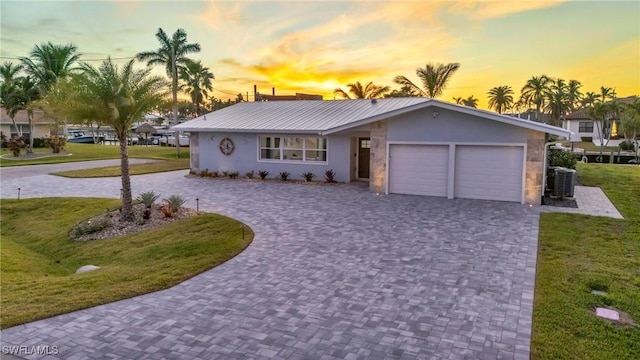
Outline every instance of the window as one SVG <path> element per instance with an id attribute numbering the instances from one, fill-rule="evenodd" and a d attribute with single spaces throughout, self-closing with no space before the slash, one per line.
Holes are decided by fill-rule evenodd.
<path id="1" fill-rule="evenodd" d="M 593 131 L 594 124 L 593 121 L 582 121 L 584 122 L 579 122 L 579 130 L 577 130 L 581 133 L 592 133 Z"/>
<path id="2" fill-rule="evenodd" d="M 278 136 L 259 136 L 260 147 L 259 160 L 278 160 L 292 162 L 327 162 L 327 139 L 323 137 L 306 137 L 294 136 L 290 137 Z"/>

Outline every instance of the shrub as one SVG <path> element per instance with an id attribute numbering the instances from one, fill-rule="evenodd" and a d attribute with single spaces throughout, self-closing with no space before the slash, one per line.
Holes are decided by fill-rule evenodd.
<path id="1" fill-rule="evenodd" d="M 288 172 L 284 171 L 279 173 L 279 176 L 282 181 L 287 181 L 291 174 Z"/>
<path id="2" fill-rule="evenodd" d="M 239 173 L 237 172 L 231 172 L 228 174 L 229 178 L 234 179 L 236 179 L 239 175 Z"/>
<path id="3" fill-rule="evenodd" d="M 142 192 L 138 197 L 137 200 L 141 202 L 145 205 L 146 208 L 151 208 L 155 202 L 159 197 L 159 195 L 154 193 L 153 191 Z"/>
<path id="4" fill-rule="evenodd" d="M 89 220 L 83 221 L 79 223 L 73 227 L 69 234 L 73 238 L 77 238 L 81 236 L 98 232 L 103 230 L 110 226 L 110 222 L 106 219 L 100 220 L 93 220 L 95 221 Z"/>
<path id="5" fill-rule="evenodd" d="M 21 149 L 25 147 L 25 142 L 23 137 L 19 137 L 15 136 L 10 139 L 10 140 L 8 144 L 8 148 L 12 151 L 12 153 L 15 157 L 19 157 L 21 152 Z"/>
<path id="6" fill-rule="evenodd" d="M 0 130 L 0 147 L 3 148 L 8 148 L 7 136 L 2 132 Z"/>
<path id="7" fill-rule="evenodd" d="M 215 178 L 219 177 L 219 172 L 217 171 L 213 171 L 209 173 L 209 176 Z"/>
<path id="8" fill-rule="evenodd" d="M 335 172 L 331 169 L 325 171 L 325 182 L 330 183 L 334 183 L 336 182 L 335 177 Z"/>
<path id="9" fill-rule="evenodd" d="M 620 149 L 624 151 L 631 151 L 635 150 L 635 148 L 634 144 L 631 140 L 627 139 L 619 144 Z"/>
<path id="10" fill-rule="evenodd" d="M 265 180 L 269 174 L 269 171 L 262 170 L 258 172 L 259 176 L 260 176 L 261 180 Z"/>
<path id="11" fill-rule="evenodd" d="M 591 142 L 593 141 L 593 137 L 581 137 L 581 141 L 584 142 Z"/>
<path id="12" fill-rule="evenodd" d="M 209 174 L 208 169 L 204 169 L 206 170 L 202 170 L 200 174 L 201 177 L 205 177 L 209 176 Z"/>
<path id="13" fill-rule="evenodd" d="M 576 162 L 577 162 L 576 158 L 572 152 L 558 149 L 550 149 L 548 153 L 548 157 L 547 162 L 549 167 L 555 166 L 572 169 L 576 169 Z"/>
<path id="14" fill-rule="evenodd" d="M 249 171 L 251 172 L 247 172 L 245 175 L 246 178 L 249 179 L 253 179 L 254 177 L 254 171 Z"/>
<path id="15" fill-rule="evenodd" d="M 315 176 L 313 173 L 309 172 L 306 172 L 301 175 L 307 182 L 311 182 Z"/>
<path id="16" fill-rule="evenodd" d="M 175 213 L 179 211 L 186 201 L 184 198 L 179 195 L 171 195 L 169 198 L 165 199 L 166 202 L 171 214 Z"/>
<path id="17" fill-rule="evenodd" d="M 227 177 L 229 173 L 227 172 L 229 171 L 224 170 L 226 171 L 222 171 L 222 175 L 223 177 Z"/>

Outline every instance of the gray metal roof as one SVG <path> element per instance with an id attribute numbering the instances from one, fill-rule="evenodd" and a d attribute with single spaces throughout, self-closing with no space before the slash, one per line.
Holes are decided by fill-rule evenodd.
<path id="1" fill-rule="evenodd" d="M 251 132 L 274 133 L 315 133 L 323 135 L 334 133 L 430 106 L 436 106 L 517 126 L 561 136 L 569 137 L 571 132 L 561 128 L 540 123 L 432 99 L 415 97 L 390 98 L 371 100 L 366 99 L 326 101 L 315 100 L 258 102 L 243 102 L 202 116 L 173 127 L 174 130 L 197 132 Z"/>
<path id="2" fill-rule="evenodd" d="M 200 131 L 261 132 L 275 132 L 279 131 L 294 132 L 305 132 L 318 133 L 395 111 L 412 105 L 430 101 L 425 98 L 389 98 L 387 99 L 377 99 L 374 104 L 371 100 L 343 100 L 329 101 L 311 100 L 260 102 L 243 102 L 205 115 L 173 127 L 185 131 Z"/>

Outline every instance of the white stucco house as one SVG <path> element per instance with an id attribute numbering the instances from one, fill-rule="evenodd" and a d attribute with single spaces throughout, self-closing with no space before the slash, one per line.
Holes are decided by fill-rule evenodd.
<path id="1" fill-rule="evenodd" d="M 197 118 L 174 127 L 174 129 L 191 133 L 191 169 L 197 173 L 203 170 L 240 172 L 267 170 L 273 177 L 284 170 L 297 179 L 303 172 L 312 172 L 321 180 L 326 169 L 333 169 L 338 181 L 368 181 L 371 192 L 510 201 L 521 203 L 539 204 L 541 200 L 546 133 L 569 138 L 571 131 L 544 124 L 426 98 L 388 98 L 373 100 L 306 101 L 274 102 L 244 102 Z"/>
<path id="2" fill-rule="evenodd" d="M 575 134 L 573 140 L 579 141 L 583 138 L 592 138 L 592 141 L 600 141 L 601 121 L 599 120 L 593 121 L 586 113 L 586 108 L 581 108 L 565 116 L 563 122 L 563 128 L 572 132 Z"/>
<path id="3" fill-rule="evenodd" d="M 4 135 L 9 139 L 13 136 L 18 134 L 16 127 L 19 127 L 23 134 L 27 139 L 31 134 L 28 118 L 27 110 L 19 110 L 16 114 L 13 120 L 15 120 L 15 124 L 9 116 L 4 108 L 0 108 L 0 129 L 3 135 Z M 51 132 L 51 126 L 55 123 L 53 119 L 46 118 L 41 110 L 34 110 L 33 119 L 33 132 L 34 138 L 40 138 L 49 137 Z"/>

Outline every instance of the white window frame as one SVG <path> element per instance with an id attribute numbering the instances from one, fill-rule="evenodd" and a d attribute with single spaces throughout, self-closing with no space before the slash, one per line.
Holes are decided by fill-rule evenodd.
<path id="1" fill-rule="evenodd" d="M 579 121 L 578 126 L 578 132 L 581 133 L 593 133 L 594 127 L 594 121 Z M 588 129 L 590 126 L 591 130 L 592 131 L 586 131 L 588 130 L 581 131 L 581 129 Z M 591 125 L 589 126 L 588 124 L 590 123 Z M 585 124 L 583 127 L 582 124 Z"/>
<path id="2" fill-rule="evenodd" d="M 327 165 L 329 161 L 329 138 L 326 136 L 289 134 L 285 135 L 279 134 L 263 134 L 257 136 L 257 162 L 272 163 L 297 164 L 314 165 Z M 284 159 L 284 151 L 288 149 L 284 145 L 284 138 L 300 138 L 302 141 L 302 147 L 301 151 L 303 156 L 302 160 L 292 160 Z M 262 152 L 261 139 L 264 137 L 280 138 L 279 144 L 279 148 L 272 147 L 268 149 L 278 149 L 280 153 L 280 159 L 265 159 L 261 158 Z M 306 149 L 306 138 L 317 138 L 324 139 L 326 144 L 326 149 Z M 324 151 L 326 154 L 326 161 L 306 160 L 306 151 Z"/>

